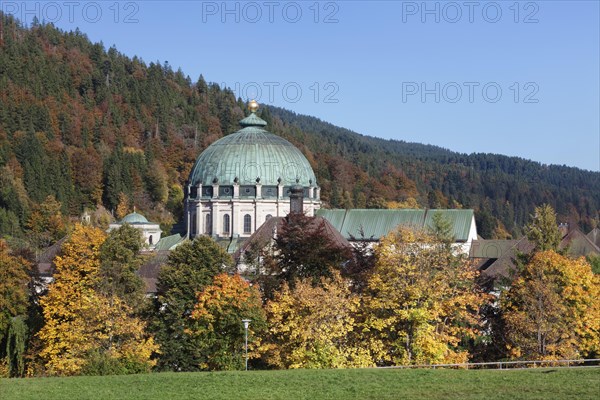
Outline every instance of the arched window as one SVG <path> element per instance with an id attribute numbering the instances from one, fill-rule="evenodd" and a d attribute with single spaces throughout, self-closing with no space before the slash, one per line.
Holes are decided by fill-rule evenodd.
<path id="1" fill-rule="evenodd" d="M 153 237 L 151 234 L 149 237 L 149 244 L 152 245 L 153 245 Z"/>
<path id="2" fill-rule="evenodd" d="M 230 216 L 227 214 L 226 213 L 223 217 L 223 233 L 225 234 L 229 234 L 230 232 Z"/>
<path id="3" fill-rule="evenodd" d="M 251 233 L 252 226 L 251 221 L 252 223 L 251 216 L 252 215 L 246 214 L 244 217 L 243 222 L 244 220 L 244 233 L 249 234 L 247 233 Z"/>
<path id="4" fill-rule="evenodd" d="M 211 215 L 210 213 L 206 215 L 205 220 L 205 234 L 210 235 L 212 234 L 212 220 Z"/>
<path id="5" fill-rule="evenodd" d="M 194 212 L 190 213 L 190 234 L 193 238 L 197 233 L 197 227 L 196 214 L 197 213 Z"/>
<path id="6" fill-rule="evenodd" d="M 272 219 L 272 215 L 271 214 L 267 214 L 269 215 L 266 215 L 265 220 L 266 221 L 270 219 L 271 217 Z"/>

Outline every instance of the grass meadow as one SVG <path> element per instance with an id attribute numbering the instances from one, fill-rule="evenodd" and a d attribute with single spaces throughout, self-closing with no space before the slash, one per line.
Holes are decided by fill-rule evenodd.
<path id="1" fill-rule="evenodd" d="M 97 376 L 54 378 L 0 379 L 0 400 L 23 399 L 47 400 L 58 399 L 141 399 L 241 399 L 245 400 L 304 399 L 308 400 L 325 399 L 503 399 L 600 399 L 600 368 L 539 368 L 510 370 L 372 369 L 258 371 L 187 373 L 161 373 L 120 376 Z"/>

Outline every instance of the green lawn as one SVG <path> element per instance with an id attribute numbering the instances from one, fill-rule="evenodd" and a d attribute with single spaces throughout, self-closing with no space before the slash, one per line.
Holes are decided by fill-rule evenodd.
<path id="1" fill-rule="evenodd" d="M 179 399 L 259 399 L 263 400 L 278 399 L 483 399 L 600 399 L 600 368 L 552 369 L 554 368 L 521 370 L 400 370 L 396 369 L 302 370 L 201 373 L 162 373 L 141 375 L 98 377 L 46 378 L 0 380 L 0 400 L 21 399 L 49 400 L 54 399 Z"/>

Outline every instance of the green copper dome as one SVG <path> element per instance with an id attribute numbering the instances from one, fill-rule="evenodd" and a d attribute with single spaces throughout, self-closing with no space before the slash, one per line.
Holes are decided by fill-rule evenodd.
<path id="1" fill-rule="evenodd" d="M 218 140 L 212 144 L 198 157 L 189 177 L 189 185 L 211 185 L 215 183 L 222 185 L 231 185 L 235 183 L 242 185 L 254 185 L 258 182 L 262 185 L 278 185 L 279 181 L 286 186 L 294 184 L 298 178 L 301 186 L 316 186 L 316 177 L 308 161 L 296 147 L 286 140 L 263 129 L 267 124 L 254 113 L 240 121 L 242 129 Z"/>
<path id="2" fill-rule="evenodd" d="M 142 215 L 136 212 L 134 212 L 127 215 L 122 219 L 120 223 L 123 224 L 127 223 L 128 224 L 144 224 L 149 223 L 147 219 Z"/>

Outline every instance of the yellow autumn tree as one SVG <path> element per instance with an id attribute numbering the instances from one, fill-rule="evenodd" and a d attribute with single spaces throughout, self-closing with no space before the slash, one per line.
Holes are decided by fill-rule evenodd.
<path id="1" fill-rule="evenodd" d="M 365 303 L 364 331 L 368 332 L 369 346 L 378 365 L 451 363 L 467 361 L 470 353 L 460 345 L 463 339 L 474 338 L 480 334 L 479 308 L 485 303 L 486 297 L 475 283 L 477 273 L 465 257 L 456 253 L 449 244 L 428 233 L 401 228 L 383 238 L 375 249 L 376 265 L 369 280 Z"/>
<path id="2" fill-rule="evenodd" d="M 369 351 L 358 343 L 356 330 L 357 324 L 356 316 L 359 310 L 360 301 L 358 297 L 350 292 L 350 284 L 341 278 L 339 272 L 334 272 L 331 279 L 322 278 L 320 285 L 313 285 L 313 279 L 307 279 L 297 282 L 292 291 L 287 283 L 266 306 L 269 329 L 261 349 L 265 361 L 278 368 L 340 368 L 373 366 Z"/>
<path id="3" fill-rule="evenodd" d="M 506 329 L 509 353 L 514 359 L 550 359 L 591 357 L 596 358 L 600 353 L 600 277 L 592 272 L 591 267 L 584 258 L 571 259 L 549 250 L 535 254 L 530 262 L 524 266 L 508 291 L 504 292 L 501 297 L 501 306 Z"/>
<path id="4" fill-rule="evenodd" d="M 55 272 L 53 276 L 54 280 L 49 286 L 48 293 L 40 300 L 45 324 L 38 334 L 43 345 L 40 355 L 44 359 L 47 372 L 54 375 L 74 375 L 80 373 L 83 367 L 89 364 L 92 356 L 99 353 L 104 357 L 110 359 L 123 359 L 123 361 L 145 363 L 150 366 L 149 355 L 158 349 L 151 338 L 147 338 L 143 331 L 144 325 L 139 319 L 132 317 L 129 309 L 119 298 L 103 296 L 95 290 L 99 279 L 100 257 L 100 248 L 106 237 L 103 231 L 96 228 L 77 225 L 68 240 L 64 243 L 59 256 L 54 260 Z"/>
<path id="5" fill-rule="evenodd" d="M 49 194 L 43 202 L 35 206 L 27 222 L 27 227 L 36 246 L 42 248 L 48 246 L 62 238 L 67 232 L 66 218 L 62 214 L 61 210 L 62 204 Z"/>
<path id="6" fill-rule="evenodd" d="M 117 207 L 115 212 L 118 219 L 120 220 L 130 213 L 130 200 L 129 198 L 125 193 L 121 192 L 118 197 L 118 202 Z"/>

